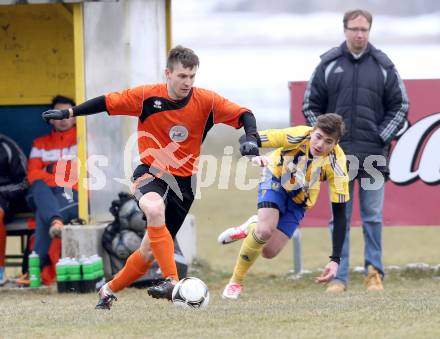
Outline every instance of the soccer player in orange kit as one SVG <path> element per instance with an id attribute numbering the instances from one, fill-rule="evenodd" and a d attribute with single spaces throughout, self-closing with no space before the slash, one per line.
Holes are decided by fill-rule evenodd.
<path id="1" fill-rule="evenodd" d="M 148 289 L 148 294 L 154 298 L 164 298 L 171 300 L 172 290 L 178 279 L 174 255 L 173 239 L 180 228 L 194 200 L 192 177 L 196 172 L 201 145 L 207 133 L 214 124 L 223 123 L 238 129 L 243 126 L 247 137 L 240 139 L 240 151 L 242 155 L 259 155 L 257 140 L 256 120 L 250 110 L 240 106 L 211 91 L 199 88 L 193 86 L 199 63 L 198 57 L 191 49 L 176 45 L 169 53 L 165 71 L 166 83 L 147 85 L 112 93 L 89 100 L 68 110 L 52 110 L 43 113 L 43 120 L 63 119 L 73 116 L 86 115 L 106 111 L 111 115 L 130 115 L 138 118 L 138 146 L 142 164 L 135 169 L 133 176 L 133 191 L 147 220 L 147 230 L 139 249 L 130 256 L 122 270 L 108 283 L 101 288 L 96 309 L 110 309 L 116 293 L 129 285 L 143 275 L 150 267 L 154 259 L 157 261 L 165 280 Z"/>

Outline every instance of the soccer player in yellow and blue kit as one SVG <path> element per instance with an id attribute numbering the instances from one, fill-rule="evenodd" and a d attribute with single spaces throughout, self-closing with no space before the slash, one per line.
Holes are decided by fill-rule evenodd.
<path id="1" fill-rule="evenodd" d="M 291 237 L 304 216 L 305 211 L 313 207 L 318 197 L 321 181 L 328 181 L 334 219 L 334 230 L 332 238 L 332 252 L 329 263 L 325 267 L 321 276 L 316 278 L 316 282 L 327 283 L 333 279 L 337 271 L 346 230 L 345 205 L 349 199 L 348 180 L 345 155 L 338 143 L 344 131 L 344 123 L 338 114 L 328 113 L 318 117 L 315 127 L 300 126 L 276 130 L 269 130 L 258 132 L 259 137 L 258 144 L 264 148 L 277 148 L 268 156 L 257 156 L 252 159 L 253 163 L 265 168 L 258 190 L 258 218 L 251 218 L 242 226 L 226 230 L 219 237 L 219 242 L 225 244 L 245 237 L 239 253 L 233 274 L 222 295 L 226 299 L 238 299 L 243 289 L 243 282 L 248 271 L 260 254 L 266 258 L 273 258 L 279 253 Z"/>

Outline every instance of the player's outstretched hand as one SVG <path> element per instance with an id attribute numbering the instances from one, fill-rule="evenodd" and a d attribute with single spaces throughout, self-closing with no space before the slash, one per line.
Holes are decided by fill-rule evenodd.
<path id="1" fill-rule="evenodd" d="M 69 111 L 67 110 L 49 110 L 42 113 L 42 118 L 45 122 L 49 123 L 50 120 L 61 120 L 69 118 Z"/>
<path id="2" fill-rule="evenodd" d="M 258 156 L 259 154 L 259 150 L 257 141 L 256 137 L 255 137 L 251 135 L 250 136 L 242 135 L 239 140 L 240 146 L 240 152 L 242 156 Z"/>
<path id="3" fill-rule="evenodd" d="M 261 167 L 265 167 L 271 164 L 271 159 L 266 156 L 256 156 L 252 158 L 252 163 L 256 165 Z"/>
<path id="4" fill-rule="evenodd" d="M 339 264 L 334 261 L 330 261 L 325 267 L 323 272 L 321 275 L 321 276 L 315 278 L 315 282 L 318 283 L 327 283 L 331 281 L 336 275 L 338 268 Z"/>

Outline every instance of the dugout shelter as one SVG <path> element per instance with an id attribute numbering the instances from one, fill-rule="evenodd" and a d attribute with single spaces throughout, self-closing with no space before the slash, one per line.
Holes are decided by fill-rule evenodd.
<path id="1" fill-rule="evenodd" d="M 29 157 L 33 139 L 49 132 L 51 127 L 42 121 L 41 113 L 49 108 L 52 98 L 59 94 L 73 98 L 77 104 L 94 97 L 147 83 L 162 82 L 167 52 L 171 47 L 171 0 L 104 0 L 100 1 L 74 0 L 0 0 L 0 115 L 0 132 L 14 139 Z M 137 159 L 136 119 L 125 117 L 109 117 L 104 113 L 77 118 L 79 189 L 79 217 L 89 224 L 96 224 L 113 219 L 108 211 L 111 203 L 121 191 L 128 191 L 128 183 Z M 190 244 L 181 246 L 189 263 L 195 254 L 195 230 L 191 228 L 189 235 Z M 77 243 L 99 238 L 86 234 L 81 234 Z M 84 244 L 78 244 L 76 252 L 84 250 Z M 26 223 L 26 214 L 17 225 Z M 15 234 L 8 229 L 8 235 L 20 235 L 20 231 Z M 63 255 L 73 255 L 66 252 L 63 244 Z M 126 148 L 127 140 L 131 140 L 131 144 Z M 97 239 L 93 246 L 101 242 Z"/>
<path id="2" fill-rule="evenodd" d="M 106 93 L 146 83 L 161 82 L 166 56 L 171 43 L 171 0 L 155 0 L 59 1 L 43 0 L 15 1 L 1 0 L 0 5 L 0 60 L 2 72 L 0 72 L 0 132 L 16 140 L 28 157 L 33 138 L 50 132 L 50 127 L 41 120 L 41 113 L 49 108 L 52 97 L 59 94 L 71 97 L 78 103 Z M 104 113 L 93 116 L 77 118 L 79 173 L 79 217 L 89 222 L 97 222 L 109 219 L 108 207 L 118 192 L 127 190 L 126 181 L 129 170 L 124 169 L 124 149 L 126 141 L 136 130 L 136 120 L 125 117 L 108 118 Z M 94 167 L 96 173 L 103 174 L 105 179 L 90 178 L 87 164 Z M 136 155 L 136 146 L 131 147 L 132 156 Z"/>

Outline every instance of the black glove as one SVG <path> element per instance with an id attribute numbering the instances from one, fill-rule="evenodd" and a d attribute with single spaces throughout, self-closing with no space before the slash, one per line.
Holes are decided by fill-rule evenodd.
<path id="1" fill-rule="evenodd" d="M 259 155 L 259 151 L 257 139 L 255 136 L 251 135 L 242 135 L 239 140 L 240 144 L 240 152 L 242 156 L 257 156 Z"/>
<path id="2" fill-rule="evenodd" d="M 69 118 L 70 114 L 69 115 L 69 110 L 65 109 L 63 110 L 49 110 L 42 113 L 42 119 L 47 123 L 49 123 L 51 119 L 56 120 L 61 120 Z"/>

